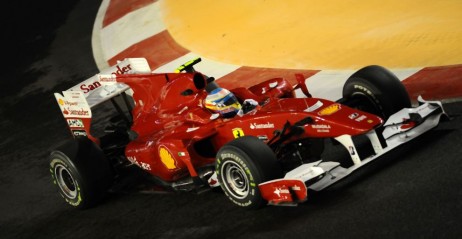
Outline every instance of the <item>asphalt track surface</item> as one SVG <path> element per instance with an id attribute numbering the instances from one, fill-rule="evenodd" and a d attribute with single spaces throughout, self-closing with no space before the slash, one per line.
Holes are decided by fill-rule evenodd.
<path id="1" fill-rule="evenodd" d="M 268 207 L 255 211 L 245 211 L 232 205 L 220 191 L 212 191 L 201 194 L 183 193 L 111 193 L 103 204 L 89 210 L 81 211 L 70 208 L 58 195 L 48 170 L 47 156 L 52 148 L 70 137 L 52 93 L 70 87 L 98 72 L 94 62 L 91 49 L 91 32 L 99 1 L 85 0 L 69 0 L 29 1 L 24 0 L 5 3 L 2 18 L 4 38 L 3 58 L 7 63 L 1 70 L 0 145 L 0 238 L 462 238 L 462 202 L 462 180 L 460 175 L 462 148 L 462 103 L 444 104 L 453 120 L 443 123 L 436 129 L 386 155 L 380 160 L 361 170 L 341 183 L 321 193 L 312 194 L 307 202 L 296 207 Z"/>

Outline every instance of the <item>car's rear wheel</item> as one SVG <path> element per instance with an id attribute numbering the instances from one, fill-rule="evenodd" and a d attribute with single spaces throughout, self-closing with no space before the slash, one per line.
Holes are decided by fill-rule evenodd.
<path id="1" fill-rule="evenodd" d="M 56 184 L 60 194 L 69 205 L 80 209 L 84 209 L 95 205 L 102 200 L 107 190 L 112 183 L 113 177 L 113 171 L 100 149 L 92 142 L 86 138 L 80 138 L 64 145 L 57 150 L 52 152 L 50 156 L 50 170 L 54 184 Z"/>
<path id="2" fill-rule="evenodd" d="M 217 154 L 216 172 L 218 176 L 218 180 L 227 197 L 235 204 L 242 207 L 252 209 L 260 208 L 265 202 L 260 193 L 258 185 L 263 182 L 282 177 L 282 170 L 273 151 L 264 143 L 255 137 L 245 136 L 232 141 L 221 148 Z"/>
<path id="3" fill-rule="evenodd" d="M 344 104 L 379 116 L 386 120 L 392 115 L 403 108 L 410 108 L 411 104 L 409 96 L 404 86 L 398 78 L 391 72 L 380 66 L 372 65 L 361 69 L 348 78 L 343 88 L 343 97 L 341 101 Z"/>

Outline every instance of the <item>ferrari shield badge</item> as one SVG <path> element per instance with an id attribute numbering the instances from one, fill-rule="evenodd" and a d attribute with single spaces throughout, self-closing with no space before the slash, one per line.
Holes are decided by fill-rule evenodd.
<path id="1" fill-rule="evenodd" d="M 236 138 L 243 137 L 244 135 L 244 133 L 242 129 L 240 128 L 234 128 L 232 131 L 235 139 Z"/>

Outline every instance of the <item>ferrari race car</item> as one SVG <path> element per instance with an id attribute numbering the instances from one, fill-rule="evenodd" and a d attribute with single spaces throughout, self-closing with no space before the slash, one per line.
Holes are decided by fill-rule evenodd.
<path id="1" fill-rule="evenodd" d="M 54 150 L 50 156 L 50 171 L 62 197 L 71 205 L 77 208 L 86 208 L 96 205 L 112 187 L 123 169 L 129 167 L 138 167 L 160 187 L 170 190 L 198 192 L 219 186 L 233 204 L 246 208 L 258 208 L 265 205 L 294 205 L 307 200 L 308 190 L 319 191 L 333 184 L 394 148 L 415 138 L 438 125 L 441 118 L 445 113 L 441 103 L 436 101 L 426 101 L 419 97 L 419 105 L 413 109 L 407 92 L 397 77 L 383 67 L 377 66 L 364 67 L 349 77 L 343 88 L 343 97 L 336 102 L 310 96 L 303 75 L 295 75 L 298 84 L 292 86 L 287 80 L 280 78 L 270 79 L 251 87 L 230 89 L 229 94 L 210 100 L 212 94 L 224 91 L 214 79 L 196 71 L 193 66 L 200 61 L 200 57 L 181 66 L 173 73 L 153 73 L 144 58 L 128 58 L 109 69 L 61 93 L 55 93 L 58 104 L 71 132 L 73 139 Z M 92 109 L 106 101 L 112 101 L 118 114 L 106 120 L 103 135 L 92 135 Z M 347 160 L 327 160 L 322 156 L 328 138 L 348 154 Z M 240 110 L 234 115 L 225 117 L 210 108 L 228 105 L 229 101 Z M 304 97 L 296 97 L 295 91 L 304 93 Z"/>

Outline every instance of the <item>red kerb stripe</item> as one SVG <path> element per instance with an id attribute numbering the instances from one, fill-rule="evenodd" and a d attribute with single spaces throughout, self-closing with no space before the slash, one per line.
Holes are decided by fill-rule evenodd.
<path id="1" fill-rule="evenodd" d="M 450 66 L 428 67 L 421 70 L 403 81 L 403 83 L 407 89 L 412 100 L 415 100 L 420 95 L 427 100 L 436 100 L 456 98 L 462 98 L 462 65 L 454 65 Z"/>
<path id="2" fill-rule="evenodd" d="M 162 31 L 162 32 L 133 45 L 118 54 L 112 58 L 108 60 L 109 65 L 116 65 L 118 60 L 122 60 L 126 58 L 133 58 L 142 57 L 146 58 L 151 68 L 151 69 L 155 69 L 186 54 L 190 52 L 176 43 L 168 32 L 169 31 Z"/>
<path id="3" fill-rule="evenodd" d="M 246 88 L 267 80 L 274 78 L 283 78 L 289 81 L 289 83 L 293 85 L 297 83 L 295 78 L 295 74 L 303 74 L 305 79 L 312 76 L 320 71 L 315 70 L 306 70 L 286 69 L 268 68 L 250 67 L 244 66 L 231 73 L 219 79 L 219 84 L 223 87 L 227 88 L 246 87 Z"/>

